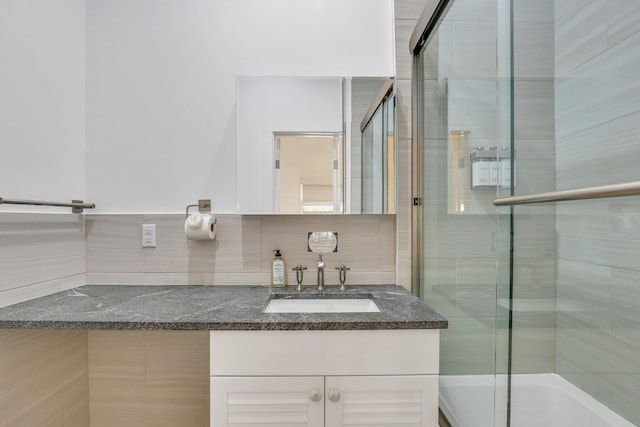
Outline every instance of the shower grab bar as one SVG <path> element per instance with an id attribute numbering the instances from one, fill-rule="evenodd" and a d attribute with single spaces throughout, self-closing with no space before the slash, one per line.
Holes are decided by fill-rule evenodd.
<path id="1" fill-rule="evenodd" d="M 494 199 L 493 206 L 507 206 L 563 201 L 584 200 L 602 198 L 608 198 L 628 196 L 640 195 L 640 180 L 631 182 L 609 185 L 551 192 L 520 196 L 516 196 Z"/>
<path id="2" fill-rule="evenodd" d="M 94 209 L 96 204 L 90 203 L 85 203 L 81 200 L 74 200 L 70 203 L 56 202 L 45 201 L 25 200 L 6 199 L 0 198 L 0 205 L 3 204 L 27 205 L 40 206 L 68 207 L 72 207 L 72 213 L 82 213 L 84 209 Z"/>

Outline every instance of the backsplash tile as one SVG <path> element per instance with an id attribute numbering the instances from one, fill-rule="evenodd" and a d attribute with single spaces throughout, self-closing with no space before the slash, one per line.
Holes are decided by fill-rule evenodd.
<path id="1" fill-rule="evenodd" d="M 141 246 L 143 215 L 103 215 L 99 216 L 87 215 L 86 220 L 87 252 L 87 271 L 96 272 L 132 272 L 143 271 L 143 250 Z"/>
<path id="2" fill-rule="evenodd" d="M 85 270 L 85 224 L 81 215 L 51 214 L 2 213 L 0 219 L 0 306 L 6 306 L 71 287 L 83 279 Z"/>
<path id="3" fill-rule="evenodd" d="M 323 216 L 255 216 L 217 215 L 218 232 L 215 241 L 188 241 L 183 234 L 184 215 L 88 215 L 87 220 L 87 284 L 168 284 L 187 285 L 269 284 L 271 263 L 274 249 L 280 249 L 286 262 L 288 283 L 295 284 L 295 276 L 290 269 L 297 264 L 307 265 L 304 285 L 312 285 L 315 281 L 315 261 L 318 255 L 307 252 L 307 232 L 312 231 L 335 231 L 339 233 L 338 253 L 326 254 L 327 268 L 325 276 L 328 285 L 338 284 L 338 275 L 334 267 L 343 263 L 352 269 L 347 276 L 347 284 L 384 284 L 395 283 L 396 237 L 395 215 Z M 141 248 L 141 227 L 142 223 L 157 224 L 157 248 Z"/>

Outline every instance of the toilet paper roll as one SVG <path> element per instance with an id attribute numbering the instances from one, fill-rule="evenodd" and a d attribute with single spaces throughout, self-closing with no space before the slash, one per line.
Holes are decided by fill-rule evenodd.
<path id="1" fill-rule="evenodd" d="M 189 215 L 185 221 L 184 230 L 187 239 L 192 240 L 212 240 L 215 238 L 217 231 L 216 224 L 217 220 L 212 214 L 205 214 L 195 213 L 190 215 Z"/>

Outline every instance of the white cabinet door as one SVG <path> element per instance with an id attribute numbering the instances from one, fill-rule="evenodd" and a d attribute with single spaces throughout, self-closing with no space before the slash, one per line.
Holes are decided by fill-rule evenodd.
<path id="1" fill-rule="evenodd" d="M 319 376 L 309 377 L 217 377 L 213 376 L 211 380 L 211 415 L 211 427 L 279 427 L 283 426 L 292 427 L 324 427 L 324 378 Z"/>
<path id="2" fill-rule="evenodd" d="M 361 377 L 343 376 L 336 376 L 326 377 L 325 384 L 326 397 L 325 401 L 326 411 L 326 427 L 357 426 L 431 427 L 438 427 L 438 378 L 435 374 L 428 376 L 365 376 Z"/>

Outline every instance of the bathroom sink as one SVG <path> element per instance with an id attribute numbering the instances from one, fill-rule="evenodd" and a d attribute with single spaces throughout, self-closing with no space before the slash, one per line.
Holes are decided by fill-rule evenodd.
<path id="1" fill-rule="evenodd" d="M 288 299 L 281 298 L 272 299 L 264 310 L 264 313 L 373 313 L 380 312 L 379 308 L 373 300 L 369 298 L 295 298 Z"/>

